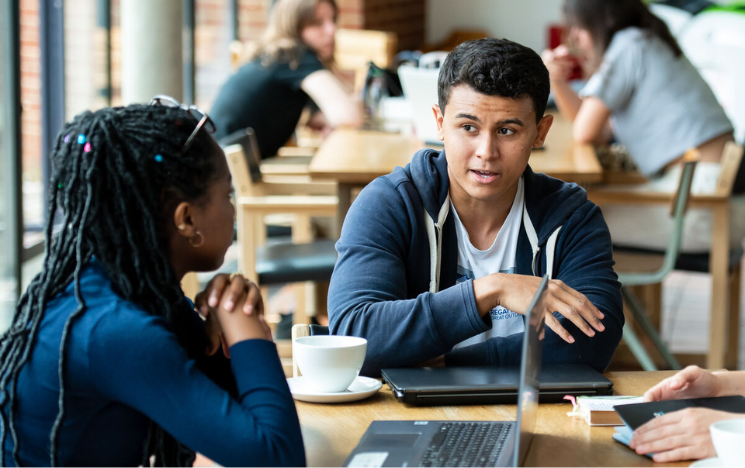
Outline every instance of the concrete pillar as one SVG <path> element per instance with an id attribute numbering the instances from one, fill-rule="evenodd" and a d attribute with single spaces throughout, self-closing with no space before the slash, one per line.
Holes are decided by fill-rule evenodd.
<path id="1" fill-rule="evenodd" d="M 122 98 L 123 104 L 148 101 L 156 94 L 168 94 L 181 102 L 183 95 L 182 0 L 121 0 L 121 39 L 122 61 Z"/>

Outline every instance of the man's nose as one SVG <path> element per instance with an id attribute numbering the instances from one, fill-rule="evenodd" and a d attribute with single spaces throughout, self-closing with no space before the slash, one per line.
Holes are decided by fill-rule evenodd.
<path id="1" fill-rule="evenodd" d="M 479 158 L 487 160 L 496 158 L 498 156 L 497 137 L 490 132 L 483 132 L 479 137 L 478 141 L 476 154 Z"/>

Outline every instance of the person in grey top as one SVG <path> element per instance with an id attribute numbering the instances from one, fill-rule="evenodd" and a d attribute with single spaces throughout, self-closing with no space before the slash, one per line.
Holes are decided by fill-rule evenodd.
<path id="1" fill-rule="evenodd" d="M 568 48 L 564 46 L 543 53 L 543 59 L 549 69 L 552 89 L 559 111 L 573 121 L 574 140 L 603 146 L 614 140 L 625 147 L 641 173 L 650 180 L 639 189 L 673 192 L 677 187 L 680 171 L 679 161 L 687 149 L 698 148 L 700 157 L 692 188 L 693 193 L 705 193 L 714 191 L 719 174 L 719 160 L 726 143 L 733 140 L 733 126 L 708 85 L 683 53 L 664 22 L 652 14 L 642 0 L 565 0 L 563 9 L 573 55 L 578 56 L 590 78 L 579 94 L 572 89 L 567 79 L 572 66 Z M 656 249 L 666 249 L 672 226 L 667 207 L 605 206 L 603 211 L 615 245 Z M 707 252 L 711 244 L 711 211 L 699 209 L 689 211 L 682 246 L 684 252 Z M 732 197 L 731 243 L 741 242 L 745 234 L 745 197 Z"/>

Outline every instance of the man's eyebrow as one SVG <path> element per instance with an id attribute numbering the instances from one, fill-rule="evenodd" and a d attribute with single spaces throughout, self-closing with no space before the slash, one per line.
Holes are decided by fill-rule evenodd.
<path id="1" fill-rule="evenodd" d="M 479 123 L 481 123 L 481 120 L 477 117 L 469 114 L 461 113 L 457 113 L 455 117 L 456 119 L 463 118 L 464 118 L 475 121 Z"/>
<path id="2" fill-rule="evenodd" d="M 524 124 L 520 119 L 516 118 L 513 118 L 509 119 L 500 120 L 497 125 L 514 124 L 524 126 Z"/>

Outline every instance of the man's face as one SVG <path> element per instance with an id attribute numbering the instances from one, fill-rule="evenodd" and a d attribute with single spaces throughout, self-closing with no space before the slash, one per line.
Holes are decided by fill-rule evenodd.
<path id="1" fill-rule="evenodd" d="M 438 126 L 438 136 L 444 143 L 448 166 L 451 197 L 457 200 L 484 201 L 496 200 L 504 196 L 514 197 L 518 182 L 527 165 L 532 149 L 542 146 L 552 122 L 553 116 L 544 116 L 537 125 L 532 99 L 528 96 L 517 99 L 482 94 L 467 85 L 459 85 L 452 88 L 444 114 L 436 104 L 433 108 Z"/>

